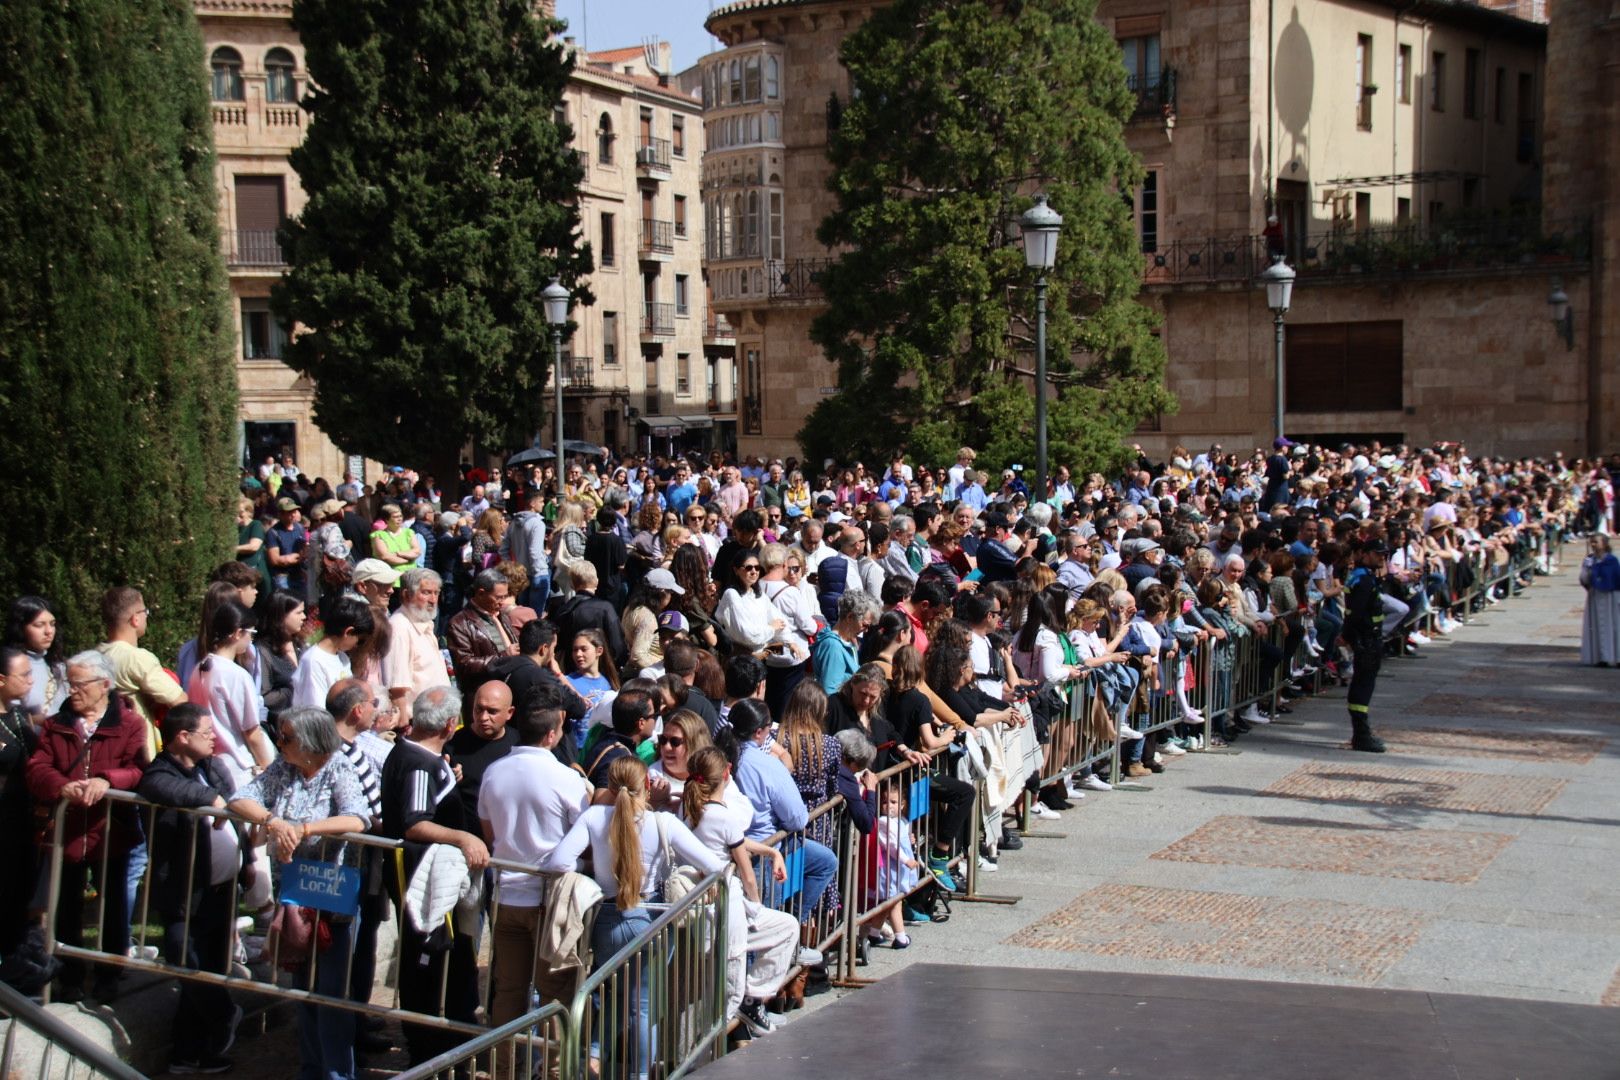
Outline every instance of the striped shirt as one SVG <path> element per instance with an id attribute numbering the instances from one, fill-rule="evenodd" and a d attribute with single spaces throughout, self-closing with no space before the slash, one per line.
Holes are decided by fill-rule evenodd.
<path id="1" fill-rule="evenodd" d="M 366 752 L 351 741 L 344 741 L 341 747 L 342 753 L 354 768 L 370 811 L 369 821 L 372 828 L 376 828 L 381 819 L 381 788 L 378 774 Z"/>

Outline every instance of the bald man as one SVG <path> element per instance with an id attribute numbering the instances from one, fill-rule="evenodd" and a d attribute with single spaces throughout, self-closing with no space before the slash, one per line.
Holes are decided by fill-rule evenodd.
<path id="1" fill-rule="evenodd" d="M 511 689 L 504 682 L 490 681 L 481 685 L 474 696 L 469 725 L 458 731 L 446 745 L 446 753 L 456 773 L 458 793 L 471 820 L 477 820 L 478 798 L 484 772 L 489 766 L 507 755 L 516 744 L 515 733 L 508 728 L 514 709 Z"/>

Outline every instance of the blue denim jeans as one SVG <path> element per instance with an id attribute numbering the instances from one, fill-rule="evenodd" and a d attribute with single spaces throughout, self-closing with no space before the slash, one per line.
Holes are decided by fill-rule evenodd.
<path id="1" fill-rule="evenodd" d="M 549 574 L 542 574 L 532 577 L 529 584 L 518 600 L 519 605 L 529 607 L 539 614 L 544 615 L 551 591 L 551 580 Z"/>
<path id="2" fill-rule="evenodd" d="M 602 1019 L 597 1040 L 593 1040 L 590 1053 L 602 1059 L 602 1076 L 647 1078 L 649 1069 L 652 1037 L 647 979 L 638 962 L 631 962 L 618 978 L 616 986 L 609 982 L 615 998 L 612 1003 L 603 1001 L 599 992 L 596 1006 Z M 644 906 L 621 912 L 611 899 L 605 899 L 599 909 L 592 933 L 593 965 L 599 969 L 624 947 L 646 932 L 656 916 Z M 608 1030 L 605 1026 L 609 1015 L 618 1017 L 620 1030 Z M 634 1013 L 634 1050 L 630 1048 L 630 1015 Z"/>
<path id="3" fill-rule="evenodd" d="M 804 866 L 803 903 L 801 921 L 807 921 L 811 917 L 825 892 L 837 875 L 838 861 L 834 852 L 823 844 L 806 838 L 802 841 Z"/>
<path id="4" fill-rule="evenodd" d="M 356 1035 L 356 1014 L 341 1008 L 300 1004 L 298 1008 L 300 1063 L 297 1080 L 354 1080 L 356 1073 L 354 1054 Z M 318 954 L 314 986 L 314 992 L 337 998 L 347 997 L 349 957 L 353 946 L 354 924 L 350 921 L 331 922 L 331 946 Z M 295 986 L 308 986 L 308 971 L 306 966 L 295 977 Z"/>

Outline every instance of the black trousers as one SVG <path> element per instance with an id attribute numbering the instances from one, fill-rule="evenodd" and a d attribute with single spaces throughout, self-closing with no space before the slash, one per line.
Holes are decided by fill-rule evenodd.
<path id="1" fill-rule="evenodd" d="M 233 919 L 231 882 L 199 890 L 188 922 L 184 912 L 167 912 L 164 916 L 164 958 L 169 964 L 226 975 L 231 952 Z M 234 1007 L 229 994 L 224 988 L 182 979 L 171 1033 L 173 1060 L 194 1061 L 217 1053 Z"/>
<path id="2" fill-rule="evenodd" d="M 84 915 L 87 908 L 104 914 L 97 949 L 122 956 L 130 946 L 130 931 L 127 892 L 128 854 L 108 855 L 106 873 L 102 876 L 100 853 L 83 862 L 63 861 L 56 925 L 57 941 L 80 948 L 84 945 Z M 64 959 L 61 976 L 65 985 L 76 987 L 82 984 L 86 969 L 85 962 L 74 959 Z M 97 884 L 100 896 L 97 900 L 86 902 L 83 896 L 93 870 L 98 879 Z M 98 979 L 116 979 L 121 968 L 110 966 L 98 968 Z"/>
<path id="3" fill-rule="evenodd" d="M 975 786 L 953 777 L 936 775 L 929 778 L 929 799 L 937 818 L 936 840 L 975 857 L 976 853 L 967 851 L 969 828 L 976 798 Z"/>
<path id="4" fill-rule="evenodd" d="M 456 934 L 448 951 L 428 951 L 429 937 L 406 925 L 401 929 L 399 987 L 401 1005 L 405 1010 L 431 1015 L 439 1013 L 440 989 L 444 989 L 443 1015 L 450 1020 L 475 1023 L 478 1003 L 476 952 L 473 937 Z M 421 1024 L 403 1024 L 411 1065 L 417 1065 L 466 1041 L 466 1035 L 453 1031 Z"/>
<path id="5" fill-rule="evenodd" d="M 1369 644 L 1358 644 L 1354 650 L 1354 667 L 1347 694 L 1349 710 L 1354 717 L 1367 719 L 1383 655 L 1382 642 Z"/>

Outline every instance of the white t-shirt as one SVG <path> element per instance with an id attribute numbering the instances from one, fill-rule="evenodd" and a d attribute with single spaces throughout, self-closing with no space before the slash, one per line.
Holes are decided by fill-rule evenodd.
<path id="1" fill-rule="evenodd" d="M 970 639 L 970 658 L 974 673 L 986 673 L 991 670 L 992 654 L 988 638 L 975 632 Z M 1000 678 L 976 678 L 976 685 L 980 691 L 998 700 L 1003 700 L 1004 684 Z"/>
<path id="2" fill-rule="evenodd" d="M 592 805 L 583 812 L 568 832 L 540 864 L 542 872 L 561 872 L 577 870 L 580 858 L 588 848 L 592 856 L 592 873 L 606 900 L 617 898 L 618 884 L 613 874 L 613 854 L 608 835 L 615 811 L 613 806 Z M 642 898 L 650 898 L 658 894 L 666 874 L 658 830 L 660 820 L 677 862 L 691 865 L 708 874 L 726 865 L 695 837 L 689 828 L 675 815 L 662 812 L 643 813 L 638 823 L 640 857 L 643 873 Z"/>
<path id="3" fill-rule="evenodd" d="M 251 777 L 255 762 L 246 742 L 247 735 L 262 723 L 265 715 L 264 703 L 254 678 L 236 663 L 215 655 L 205 658 L 194 671 L 188 692 L 188 700 L 213 717 L 217 741 L 215 754 L 230 771 L 237 788 L 244 786 Z"/>
<path id="4" fill-rule="evenodd" d="M 316 644 L 304 651 L 294 675 L 292 708 L 325 708 L 327 694 L 331 687 L 341 680 L 352 677 L 352 670 L 346 654 L 340 653 L 330 653 Z"/>
<path id="5" fill-rule="evenodd" d="M 578 772 L 562 764 L 550 750 L 534 746 L 518 746 L 486 769 L 479 788 L 478 817 L 490 824 L 493 835 L 491 857 L 537 867 L 570 829 L 589 804 L 592 789 Z M 517 907 L 538 907 L 543 899 L 540 879 L 534 874 L 503 870 L 499 871 L 500 903 Z"/>

